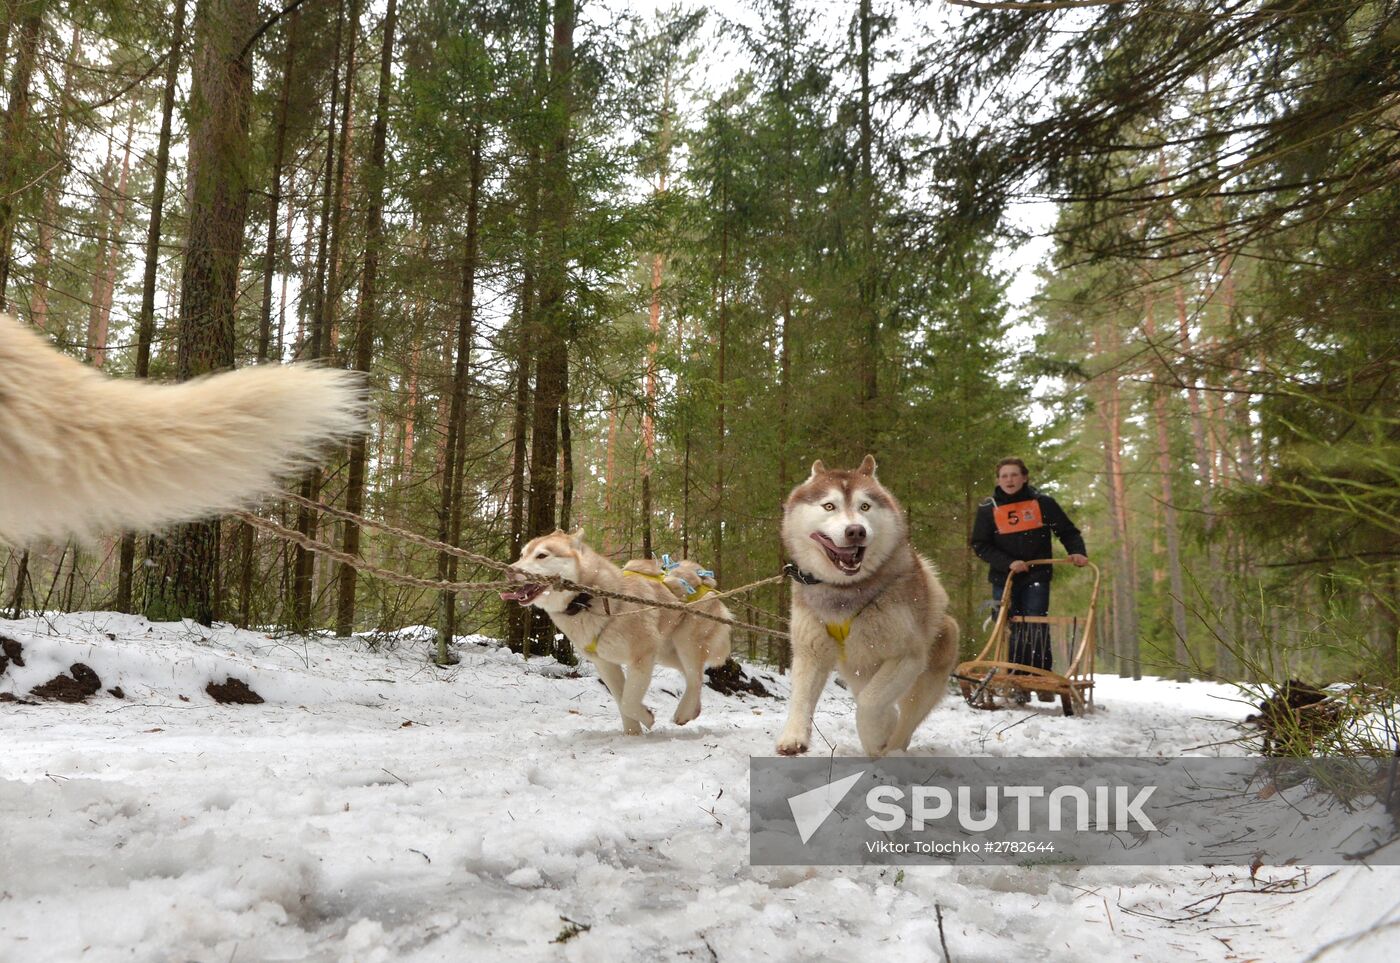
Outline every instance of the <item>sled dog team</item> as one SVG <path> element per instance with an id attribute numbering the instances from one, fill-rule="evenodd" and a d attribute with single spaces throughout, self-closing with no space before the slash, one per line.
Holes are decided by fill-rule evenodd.
<path id="1" fill-rule="evenodd" d="M 947 614 L 948 598 L 930 563 L 910 546 L 903 510 L 877 479 L 875 460 L 868 455 L 857 470 L 833 470 L 815 461 L 808 479 L 790 494 L 784 506 L 781 534 L 795 581 L 792 609 L 792 690 L 788 719 L 776 747 L 780 753 L 793 756 L 809 749 L 814 707 L 833 669 L 839 673 L 855 696 L 857 732 L 864 752 L 873 757 L 908 748 L 915 730 L 943 696 L 957 654 L 958 626 Z M 542 609 L 576 649 L 590 659 L 617 703 L 625 734 L 636 734 L 653 725 L 654 715 L 643 703 L 656 663 L 681 669 L 687 684 L 673 720 L 682 725 L 699 715 L 703 668 L 723 663 L 730 651 L 729 626 L 667 608 L 651 608 L 529 581 L 529 575 L 558 576 L 578 584 L 655 600 L 685 599 L 713 614 L 729 617 L 723 602 L 703 597 L 714 582 L 692 561 L 670 569 L 635 560 L 621 569 L 589 547 L 580 533 L 555 532 L 527 543 L 511 577 L 519 583 L 500 597 Z"/>
<path id="2" fill-rule="evenodd" d="M 0 542 L 91 535 L 112 528 L 149 529 L 233 510 L 275 491 L 280 479 L 315 462 L 323 450 L 360 432 L 366 415 L 363 389 L 351 373 L 300 365 L 257 367 L 170 386 L 112 379 L 56 350 L 39 334 L 0 314 Z M 904 511 L 877 479 L 873 456 L 854 470 L 831 470 L 818 460 L 784 504 L 781 533 L 794 581 L 791 624 L 792 688 L 788 719 L 776 747 L 781 754 L 799 754 L 809 749 L 814 707 L 833 669 L 855 694 L 858 738 L 868 756 L 907 749 L 915 730 L 943 695 L 957 653 L 958 627 L 947 613 L 948 598 L 930 563 L 910 546 Z M 699 717 L 704 668 L 724 663 L 730 652 L 730 626 L 680 611 L 550 588 L 529 575 L 555 576 L 604 590 L 663 602 L 680 598 L 698 611 L 726 618 L 730 612 L 713 593 L 715 578 L 693 561 L 662 565 L 642 559 L 620 568 L 588 546 L 580 533 L 553 532 L 526 544 L 504 599 L 542 609 L 582 655 L 591 660 L 618 706 L 624 734 L 638 734 L 655 723 L 644 701 L 656 663 L 681 670 L 687 683 L 672 720 L 681 726 Z"/>

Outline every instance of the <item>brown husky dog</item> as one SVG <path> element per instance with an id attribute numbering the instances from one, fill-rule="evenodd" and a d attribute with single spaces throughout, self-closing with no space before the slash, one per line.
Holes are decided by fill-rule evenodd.
<path id="1" fill-rule="evenodd" d="M 876 460 L 868 454 L 857 470 L 830 470 L 819 460 L 812 465 L 810 477 L 790 494 L 785 504 L 781 532 L 784 546 L 795 567 L 791 627 L 794 680 L 787 722 L 776 748 L 783 755 L 799 754 L 809 749 L 814 708 L 833 667 L 855 695 L 857 732 L 864 752 L 872 757 L 907 749 L 914 731 L 946 692 L 948 678 L 956 659 L 959 630 L 947 612 L 948 598 L 931 564 L 910 546 L 904 512 L 891 494 L 875 479 Z"/>
<path id="2" fill-rule="evenodd" d="M 572 591 L 550 589 L 546 584 L 530 582 L 527 575 L 511 574 L 520 586 L 500 593 L 502 599 L 541 608 L 577 650 L 593 662 L 620 709 L 624 734 L 634 735 L 654 725 L 654 714 L 643 704 L 656 663 L 681 670 L 687 685 L 672 720 L 682 726 L 700 715 L 704 667 L 723 664 L 730 651 L 729 627 L 677 611 Z M 578 584 L 673 604 L 677 598 L 659 571 L 629 575 L 585 544 L 581 530 L 570 534 L 559 530 L 528 542 L 514 566 L 523 572 L 546 576 L 557 575 Z M 707 611 L 727 617 L 728 611 L 717 600 L 700 601 Z"/>

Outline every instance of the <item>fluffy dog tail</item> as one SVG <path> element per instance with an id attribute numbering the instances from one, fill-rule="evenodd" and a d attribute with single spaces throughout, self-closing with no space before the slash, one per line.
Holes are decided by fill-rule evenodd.
<path id="1" fill-rule="evenodd" d="M 13 320 L 0 315 L 0 540 L 20 542 L 40 537 L 90 537 L 101 530 L 128 529 L 148 530 L 233 510 L 276 490 L 279 480 L 313 464 L 328 446 L 363 431 L 365 399 L 358 377 L 348 372 L 305 366 L 261 366 L 169 386 L 112 379 L 53 349 L 45 340 Z"/>

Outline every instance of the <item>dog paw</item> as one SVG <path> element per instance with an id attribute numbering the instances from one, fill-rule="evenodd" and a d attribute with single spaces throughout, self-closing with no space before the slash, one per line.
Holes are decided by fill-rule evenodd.
<path id="1" fill-rule="evenodd" d="M 623 721 L 623 734 L 626 736 L 640 736 L 643 730 L 640 725 L 634 720 L 629 718 Z"/>
<path id="2" fill-rule="evenodd" d="M 673 721 L 676 725 L 683 726 L 689 722 L 699 717 L 701 711 L 698 706 L 693 710 L 688 712 L 683 709 L 678 707 L 673 717 Z"/>
<path id="3" fill-rule="evenodd" d="M 780 755 L 789 756 L 795 756 L 807 752 L 808 746 L 805 741 L 793 739 L 784 739 L 777 744 L 777 751 Z"/>
<path id="4" fill-rule="evenodd" d="M 655 722 L 655 717 L 653 712 L 648 708 L 643 706 L 635 720 L 642 727 L 647 730 L 653 729 Z"/>

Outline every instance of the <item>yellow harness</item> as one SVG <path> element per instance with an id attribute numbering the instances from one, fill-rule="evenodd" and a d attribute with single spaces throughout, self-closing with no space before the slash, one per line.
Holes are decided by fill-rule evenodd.
<path id="1" fill-rule="evenodd" d="M 825 629 L 827 633 L 836 643 L 839 661 L 844 662 L 846 655 L 845 643 L 850 633 L 854 617 L 841 622 L 833 622 L 825 623 Z"/>
<path id="2" fill-rule="evenodd" d="M 712 587 L 702 583 L 697 589 L 686 595 L 683 601 L 688 604 L 697 600 L 714 591 Z"/>
<path id="3" fill-rule="evenodd" d="M 714 591 L 712 587 L 702 583 L 699 587 L 688 594 L 682 599 L 686 603 L 691 603 Z M 632 570 L 624 570 L 622 575 L 640 577 L 664 584 L 666 583 L 666 576 Z"/>

